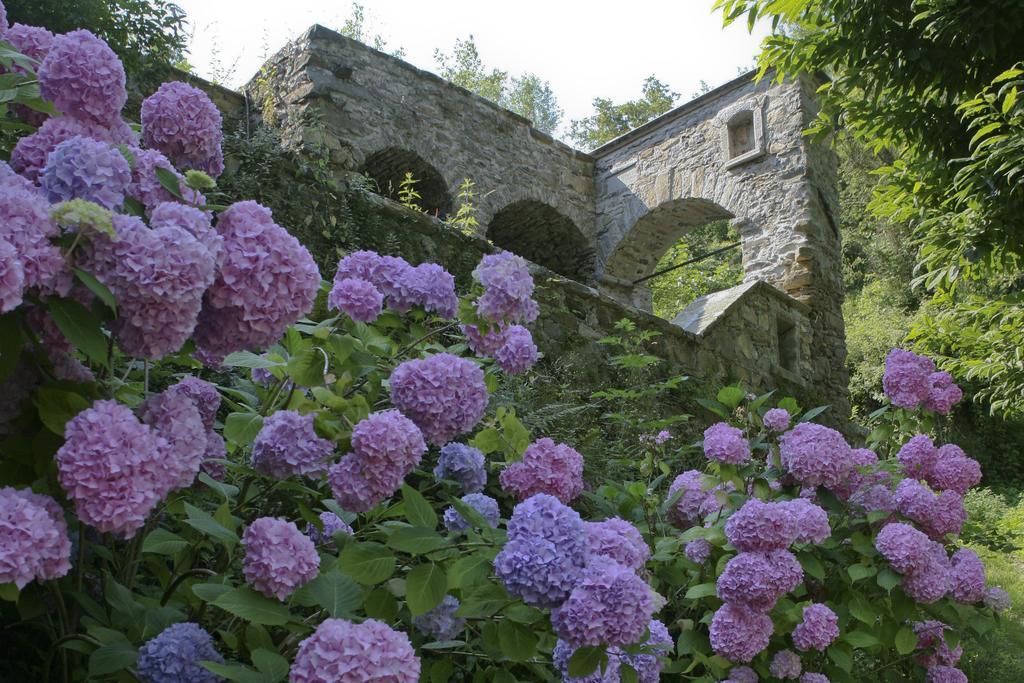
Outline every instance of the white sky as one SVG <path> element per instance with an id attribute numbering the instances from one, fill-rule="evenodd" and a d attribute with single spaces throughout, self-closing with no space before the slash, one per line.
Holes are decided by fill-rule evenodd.
<path id="1" fill-rule="evenodd" d="M 682 95 L 680 102 L 691 98 L 702 79 L 713 87 L 736 77 L 739 67 L 752 67 L 761 40 L 769 28 L 760 23 L 751 36 L 744 22 L 723 29 L 720 13 L 711 13 L 712 0 L 511 0 L 363 0 L 370 35 L 380 33 L 388 42 L 387 50 L 404 47 L 406 60 L 423 69 L 435 71 L 434 48 L 450 51 L 456 39 L 473 34 L 485 66 L 509 71 L 513 75 L 531 71 L 550 82 L 568 121 L 591 114 L 591 100 L 597 95 L 619 102 L 639 96 L 643 79 L 652 73 Z M 215 76 L 228 87 L 239 87 L 255 74 L 264 59 L 315 22 L 337 30 L 351 14 L 351 0 L 176 0 L 189 16 L 192 33 L 189 60 L 201 77 Z"/>

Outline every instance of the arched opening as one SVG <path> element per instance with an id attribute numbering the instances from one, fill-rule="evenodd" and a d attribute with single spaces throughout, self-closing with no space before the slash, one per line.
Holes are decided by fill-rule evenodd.
<path id="1" fill-rule="evenodd" d="M 594 265 L 594 251 L 590 243 L 571 220 L 552 207 L 539 201 L 523 200 L 510 204 L 497 213 L 490 222 L 487 234 L 488 238 L 497 245 L 571 279 L 582 282 L 592 280 Z"/>
<path id="2" fill-rule="evenodd" d="M 653 311 L 651 284 L 654 278 L 648 279 L 651 275 L 668 266 L 661 262 L 666 253 L 678 245 L 683 237 L 704 225 L 733 218 L 733 214 L 712 201 L 692 197 L 672 200 L 662 203 L 641 217 L 620 241 L 606 262 L 602 277 L 602 283 L 607 294 L 647 311 Z M 687 257 L 674 259 L 679 262 L 700 254 L 694 253 Z M 665 317 L 671 317 L 667 311 L 658 311 Z M 701 249 L 705 245 L 699 244 L 694 249 Z M 670 277 L 669 273 L 659 277 Z"/>
<path id="3" fill-rule="evenodd" d="M 442 175 L 429 163 L 416 153 L 409 150 L 397 148 L 388 148 L 374 153 L 365 160 L 362 172 L 372 180 L 378 194 L 399 201 L 403 182 L 408 172 L 414 181 L 411 187 L 420 197 L 411 201 L 424 212 L 442 219 L 446 217 L 451 207 L 451 200 L 446 183 Z"/>

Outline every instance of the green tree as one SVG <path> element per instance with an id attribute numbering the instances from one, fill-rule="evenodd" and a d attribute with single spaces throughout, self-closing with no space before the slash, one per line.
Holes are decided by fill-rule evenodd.
<path id="1" fill-rule="evenodd" d="M 1024 336 L 1024 279 L 1020 268 L 1024 253 L 1024 102 L 1017 95 L 1024 87 L 1019 36 L 1024 28 L 1024 5 L 1017 0 L 964 1 L 930 0 L 896 3 L 884 0 L 716 0 L 727 22 L 770 16 L 776 29 L 765 41 L 760 59 L 762 75 L 775 68 L 775 78 L 822 71 L 831 79 L 820 92 L 821 111 L 811 133 L 854 137 L 874 150 L 890 154 L 893 161 L 876 171 L 880 179 L 869 205 L 875 216 L 908 225 L 917 260 L 917 283 L 932 296 L 931 312 L 910 334 L 920 348 L 937 356 L 940 364 L 960 378 L 985 385 L 974 395 L 1001 413 L 1024 415 L 1024 363 L 1020 356 L 1020 341 Z"/>
<path id="2" fill-rule="evenodd" d="M 561 121 L 563 112 L 549 83 L 533 73 L 525 73 L 520 76 L 510 76 L 509 72 L 486 66 L 481 58 L 473 36 L 463 39 L 457 39 L 450 53 L 436 49 L 434 55 L 442 77 L 530 120 L 535 128 L 550 134 L 556 130 Z"/>
<path id="3" fill-rule="evenodd" d="M 572 121 L 569 135 L 572 141 L 584 149 L 593 149 L 647 122 L 672 108 L 680 95 L 673 91 L 653 75 L 644 80 L 642 98 L 617 104 L 606 98 L 595 98 L 592 103 L 595 113 L 586 118 Z"/>
<path id="4" fill-rule="evenodd" d="M 743 274 L 741 253 L 738 248 L 678 269 L 652 279 L 649 284 L 652 291 L 654 313 L 662 318 L 671 319 L 696 298 L 717 291 L 726 289 L 742 282 Z M 655 272 L 680 264 L 690 259 L 739 241 L 739 235 L 727 220 L 711 222 L 687 234 L 663 255 L 656 267 Z"/>

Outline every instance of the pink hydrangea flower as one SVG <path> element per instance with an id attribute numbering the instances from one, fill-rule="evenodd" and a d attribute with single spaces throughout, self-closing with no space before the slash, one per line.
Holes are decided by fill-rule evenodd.
<path id="1" fill-rule="evenodd" d="M 724 422 L 719 422 L 706 429 L 704 433 L 704 451 L 707 458 L 724 463 L 733 464 L 740 464 L 748 461 L 751 455 L 749 445 L 741 430 Z"/>
<path id="2" fill-rule="evenodd" d="M 914 573 L 923 564 L 923 560 L 930 552 L 931 542 L 927 535 L 908 524 L 897 522 L 886 524 L 879 532 L 875 541 L 875 547 L 897 572 L 904 574 Z"/>
<path id="3" fill-rule="evenodd" d="M 482 370 L 471 361 L 446 353 L 441 353 L 422 359 L 417 359 L 403 362 L 393 371 L 389 380 L 392 403 L 421 429 L 428 441 L 436 445 L 441 445 L 472 429 L 483 416 L 489 398 Z"/>
<path id="4" fill-rule="evenodd" d="M 159 492 L 162 499 L 170 490 L 186 488 L 192 484 L 200 469 L 207 447 L 206 430 L 198 408 L 193 400 L 184 393 L 169 389 L 148 399 L 140 408 L 140 418 L 167 442 L 164 464 L 168 471 L 165 482 L 168 490 Z"/>
<path id="5" fill-rule="evenodd" d="M 780 438 L 780 457 L 783 467 L 803 485 L 814 487 L 821 485 L 831 489 L 838 486 L 848 475 L 852 468 L 850 447 L 838 431 L 815 423 L 804 422 L 799 424 Z"/>
<path id="6" fill-rule="evenodd" d="M 42 97 L 52 102 L 61 112 L 101 124 L 108 124 L 117 119 L 127 99 L 125 72 L 119 59 L 106 43 L 87 30 L 79 29 L 56 37 L 48 53 L 38 68 L 38 79 Z"/>
<path id="7" fill-rule="evenodd" d="M 318 437 L 314 429 L 314 413 L 303 414 L 289 410 L 280 410 L 266 418 L 260 431 L 253 443 L 252 452 L 252 464 L 254 469 L 277 479 L 284 479 L 294 476 L 315 476 L 327 470 L 326 460 L 334 450 L 334 442 Z"/>
<path id="8" fill-rule="evenodd" d="M 350 683 L 377 681 L 381 683 L 418 683 L 422 666 L 407 636 L 374 619 L 368 619 L 359 624 L 340 619 L 331 618 L 323 621 L 311 635 L 300 643 L 289 676 L 290 683 Z"/>
<path id="9" fill-rule="evenodd" d="M 143 101 L 141 109 L 141 119 L 144 143 L 149 147 L 160 151 L 179 168 L 200 170 L 215 178 L 221 174 L 224 168 L 222 151 L 222 119 L 218 109 L 203 91 L 180 81 L 164 82 L 157 91 Z"/>
<path id="10" fill-rule="evenodd" d="M 600 522 L 585 522 L 588 552 L 591 557 L 606 556 L 633 570 L 639 570 L 646 562 L 650 556 L 650 549 L 634 525 L 619 517 L 613 517 Z"/>
<path id="11" fill-rule="evenodd" d="M 655 610 L 650 588 L 633 570 L 608 557 L 598 556 L 591 558 L 580 579 L 564 603 L 552 610 L 551 619 L 553 628 L 557 636 L 574 647 L 606 645 L 623 646 L 637 643 L 642 637 Z"/>
<path id="12" fill-rule="evenodd" d="M 715 653 L 732 661 L 745 663 L 750 661 L 767 647 L 774 628 L 771 618 L 765 614 L 738 604 L 725 603 L 714 614 L 710 628 L 710 643 Z"/>
<path id="13" fill-rule="evenodd" d="M 318 575 L 320 559 L 313 542 L 298 529 L 294 523 L 271 517 L 263 517 L 255 520 L 244 531 L 241 542 L 245 549 L 243 572 L 246 580 L 254 589 L 267 597 L 274 597 L 282 601 L 300 587 L 313 580 Z"/>
<path id="14" fill-rule="evenodd" d="M 762 419 L 765 427 L 770 430 L 776 432 L 783 432 L 789 428 L 791 417 L 788 411 L 782 408 L 775 408 L 767 411 Z"/>
<path id="15" fill-rule="evenodd" d="M 378 253 L 371 251 L 355 251 L 339 260 L 334 278 L 335 283 L 345 279 L 358 279 L 368 281 L 375 284 L 376 272 L 382 261 L 382 257 Z"/>
<path id="16" fill-rule="evenodd" d="M 346 278 L 335 282 L 328 296 L 328 306 L 333 310 L 339 310 L 343 312 L 355 321 L 367 323 L 372 322 L 379 316 L 383 305 L 383 295 L 368 281 L 351 278 Z"/>
<path id="17" fill-rule="evenodd" d="M 794 630 L 792 635 L 794 644 L 801 651 L 813 650 L 823 651 L 839 636 L 838 617 L 826 604 L 814 603 L 803 609 L 803 620 Z"/>
<path id="18" fill-rule="evenodd" d="M 567 504 L 583 491 L 583 456 L 566 444 L 556 444 L 551 438 L 543 438 L 534 442 L 524 451 L 522 460 L 508 466 L 501 473 L 499 478 L 502 488 L 512 493 L 521 501 L 539 493 L 546 493 L 555 497 Z"/>
<path id="19" fill-rule="evenodd" d="M 27 489 L 17 490 L 11 487 L 2 487 L 0 491 L 0 583 L 13 583 L 20 589 L 33 580 L 45 581 L 59 578 L 67 574 L 71 566 L 70 561 L 71 547 L 63 511 L 55 500 Z"/>

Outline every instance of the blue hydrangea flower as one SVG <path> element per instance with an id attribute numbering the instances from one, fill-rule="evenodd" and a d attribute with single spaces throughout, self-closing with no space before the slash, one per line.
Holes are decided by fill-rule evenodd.
<path id="1" fill-rule="evenodd" d="M 138 676 L 143 683 L 215 683 L 224 680 L 202 666 L 198 663 L 205 660 L 223 663 L 224 659 L 215 648 L 210 634 L 195 623 L 185 622 L 172 625 L 150 640 L 139 651 L 137 665 Z"/>
<path id="2" fill-rule="evenodd" d="M 424 614 L 413 618 L 413 626 L 422 633 L 439 641 L 453 640 L 463 631 L 466 622 L 463 618 L 455 616 L 461 602 L 452 595 L 446 595 L 440 604 Z"/>
<path id="3" fill-rule="evenodd" d="M 500 518 L 500 511 L 497 501 L 492 497 L 479 493 L 473 493 L 462 497 L 461 501 L 476 510 L 492 528 L 497 528 Z M 472 526 L 454 507 L 449 507 L 444 511 L 443 520 L 446 528 L 452 532 L 464 532 Z"/>
<path id="4" fill-rule="evenodd" d="M 487 479 L 484 454 L 480 450 L 461 443 L 453 442 L 447 444 L 441 449 L 438 464 L 433 470 L 434 476 L 438 479 L 448 479 L 461 483 L 465 493 L 475 493 L 482 491 Z"/>

